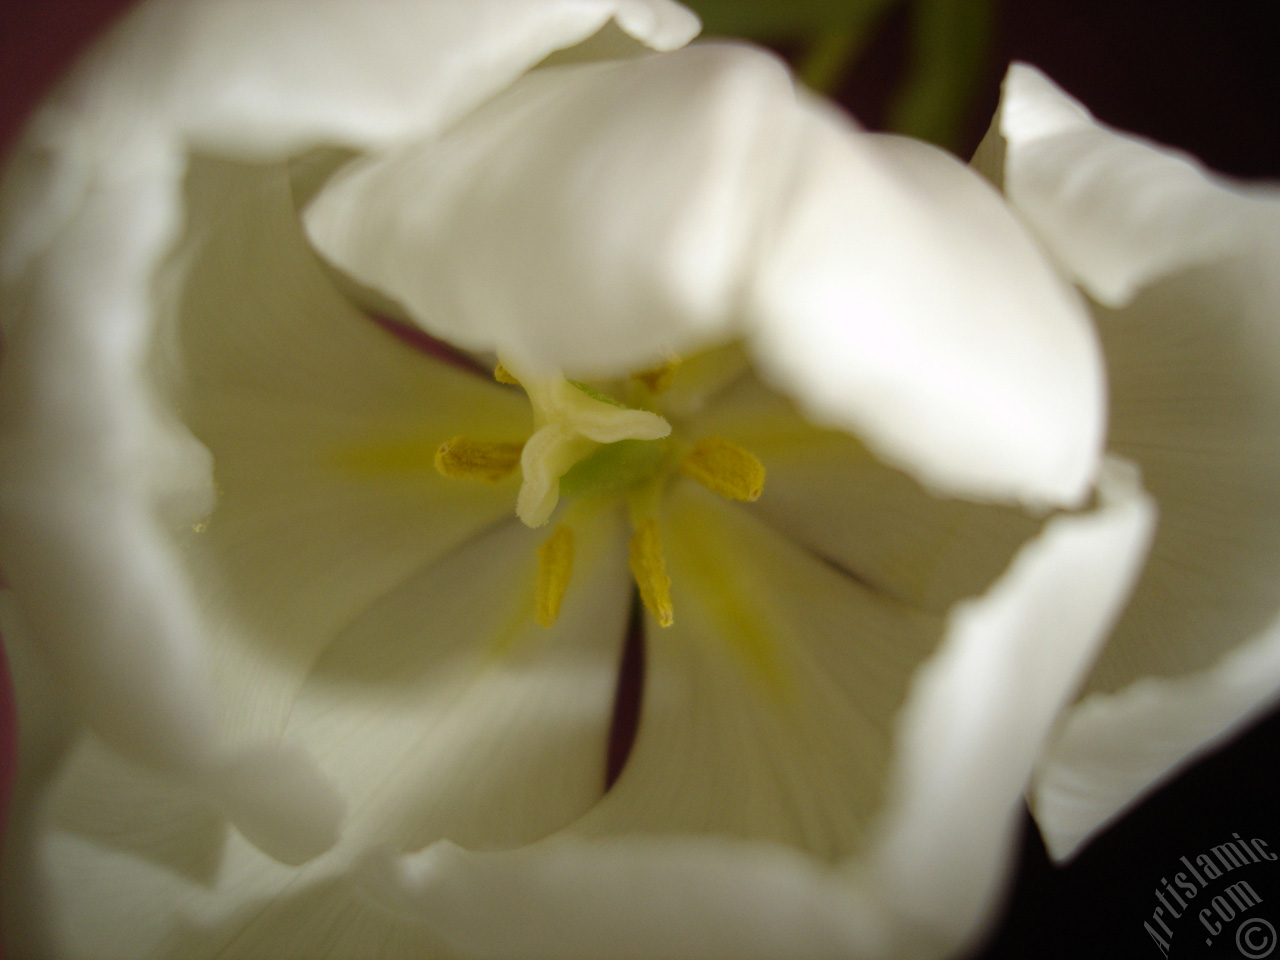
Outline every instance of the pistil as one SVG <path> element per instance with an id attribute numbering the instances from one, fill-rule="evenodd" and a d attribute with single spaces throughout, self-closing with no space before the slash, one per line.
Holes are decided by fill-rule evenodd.
<path id="1" fill-rule="evenodd" d="M 499 369 L 518 380 L 530 399 L 534 414 L 535 432 L 525 445 L 521 458 L 523 483 L 517 502 L 517 515 L 527 526 L 536 527 L 546 523 L 558 502 L 560 478 L 602 446 L 628 440 L 652 441 L 664 438 L 671 433 L 670 424 L 662 417 L 650 411 L 629 408 L 586 385 L 567 380 L 562 376 L 533 376 L 500 364 Z"/>

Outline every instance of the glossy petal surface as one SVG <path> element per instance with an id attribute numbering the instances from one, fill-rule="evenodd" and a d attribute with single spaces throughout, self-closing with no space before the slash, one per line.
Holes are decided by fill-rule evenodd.
<path id="1" fill-rule="evenodd" d="M 439 139 L 428 138 L 375 155 L 342 171 L 307 211 L 308 232 L 318 249 L 346 272 L 401 304 L 428 331 L 470 349 L 492 350 L 535 369 L 564 369 L 578 376 L 632 371 L 727 337 L 761 215 L 783 173 L 793 94 L 784 66 L 760 51 L 724 44 L 709 44 L 636 60 L 536 71 Z"/>
<path id="2" fill-rule="evenodd" d="M 886 462 L 906 470 L 939 494 L 989 501 L 1018 501 L 1033 507 L 1078 504 L 1092 483 L 1102 441 L 1104 402 L 1101 355 L 1081 303 L 1048 265 L 1024 228 L 983 180 L 942 151 L 906 139 L 861 134 L 828 107 L 813 103 L 805 110 L 793 180 L 763 246 L 751 303 L 750 339 L 764 378 L 795 399 L 813 421 L 855 434 Z"/>

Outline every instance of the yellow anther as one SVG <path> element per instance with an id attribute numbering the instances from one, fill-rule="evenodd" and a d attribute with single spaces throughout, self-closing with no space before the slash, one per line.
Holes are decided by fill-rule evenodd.
<path id="1" fill-rule="evenodd" d="M 497 382 L 510 385 L 520 386 L 519 380 L 511 374 L 509 370 L 500 362 L 495 367 L 493 373 L 494 378 Z"/>
<path id="2" fill-rule="evenodd" d="M 713 436 L 700 439 L 680 464 L 681 472 L 716 493 L 730 499 L 749 502 L 758 499 L 762 492 L 765 478 L 765 468 L 752 453 L 725 439 Z"/>
<path id="3" fill-rule="evenodd" d="M 678 358 L 672 357 L 660 365 L 631 375 L 632 378 L 640 382 L 653 394 L 659 394 L 664 392 L 670 387 L 681 362 Z"/>
<path id="4" fill-rule="evenodd" d="M 656 520 L 648 519 L 638 525 L 630 543 L 629 559 L 631 571 L 640 592 L 641 599 L 645 607 L 661 626 L 670 626 L 673 622 L 673 608 L 670 593 L 671 580 L 666 571 Z"/>
<path id="5" fill-rule="evenodd" d="M 538 565 L 536 589 L 536 607 L 535 618 L 540 626 L 549 627 L 555 623 L 561 607 L 562 601 L 571 577 L 574 555 L 574 539 L 572 529 L 560 523 L 538 550 Z"/>
<path id="6" fill-rule="evenodd" d="M 498 482 L 512 473 L 520 463 L 523 443 L 476 441 L 459 435 L 441 445 L 436 452 L 434 460 L 436 469 L 446 477 Z"/>

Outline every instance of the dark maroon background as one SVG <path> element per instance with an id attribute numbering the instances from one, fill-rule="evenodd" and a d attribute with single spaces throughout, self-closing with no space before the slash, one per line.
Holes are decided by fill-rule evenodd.
<path id="1" fill-rule="evenodd" d="M 1109 123 L 1191 151 L 1216 169 L 1238 175 L 1280 178 L 1280 71 L 1277 67 L 1276 34 L 1266 13 L 1275 3 L 1211 0 L 1009 0 L 1000 8 L 991 61 L 965 132 L 966 149 L 976 144 L 994 108 L 1004 63 L 1017 58 L 1037 65 Z M 1266 838 L 1280 849 L 1280 777 L 1280 711 L 1227 750 L 1198 765 L 1105 834 L 1067 869 L 1051 869 L 1033 829 L 1027 831 L 1018 882 L 1006 920 L 981 956 L 982 960 L 1124 956 L 1157 960 L 1160 954 L 1141 927 L 1151 914 L 1157 881 L 1181 855 L 1204 851 L 1235 833 Z M 75 53 L 130 0 L 0 0 L 0 149 L 7 145 L 22 117 Z M 871 127 L 881 122 L 886 95 L 906 58 L 909 15 L 890 16 L 869 53 L 843 84 L 842 99 Z M 8 777 L 12 725 L 3 665 L 0 661 L 0 791 Z M 1175 940 L 1174 957 L 1187 944 Z"/>

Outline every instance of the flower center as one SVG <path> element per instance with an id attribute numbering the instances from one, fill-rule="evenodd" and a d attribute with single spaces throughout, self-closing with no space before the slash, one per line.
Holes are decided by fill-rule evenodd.
<path id="1" fill-rule="evenodd" d="M 534 412 L 534 432 L 524 443 L 479 441 L 459 435 L 441 445 L 435 455 L 436 470 L 449 477 L 497 483 L 519 468 L 523 474 L 515 514 L 531 529 L 548 523 L 561 498 L 585 501 L 616 500 L 627 505 L 633 532 L 630 547 L 630 567 L 644 605 L 662 627 L 673 623 L 673 609 L 657 518 L 657 503 L 670 477 L 678 471 L 723 497 L 753 502 L 763 491 L 765 468 L 753 454 L 725 439 L 709 435 L 691 443 L 681 438 L 666 418 L 647 406 L 661 409 L 660 398 L 672 382 L 679 361 L 633 375 L 625 384 L 630 406 L 590 385 L 559 376 L 517 375 L 500 362 L 493 373 L 498 382 L 520 386 L 528 396 Z M 574 548 L 572 514 L 567 514 L 539 549 L 535 617 L 543 627 L 554 624 L 572 576 Z"/>

